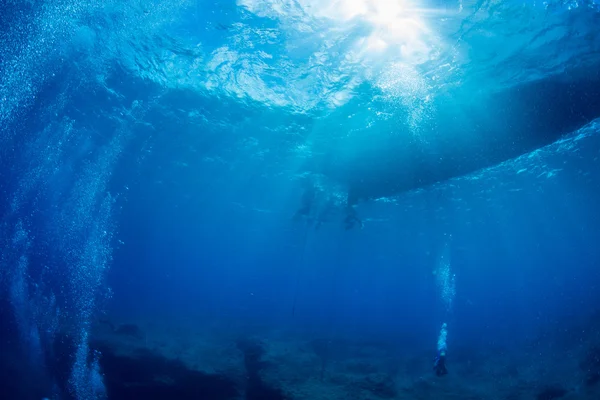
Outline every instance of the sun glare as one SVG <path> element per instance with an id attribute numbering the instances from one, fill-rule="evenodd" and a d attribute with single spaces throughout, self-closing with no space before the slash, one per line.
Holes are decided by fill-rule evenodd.
<path id="1" fill-rule="evenodd" d="M 359 52 L 379 53 L 384 52 L 395 52 L 407 62 L 417 64 L 426 60 L 429 54 L 429 44 L 432 34 L 423 17 L 422 10 L 412 0 L 333 0 L 329 1 L 317 0 L 306 0 L 305 9 L 315 17 L 328 19 L 339 25 L 360 21 L 367 23 L 370 28 L 369 36 L 357 41 L 357 46 L 362 47 Z"/>
<path id="2" fill-rule="evenodd" d="M 327 78 L 353 75 L 352 81 L 345 84 L 342 90 L 329 98 L 331 105 L 336 107 L 347 102 L 355 86 L 365 80 L 378 87 L 392 99 L 398 99 L 422 113 L 426 113 L 426 104 L 429 95 L 425 79 L 419 72 L 420 66 L 429 65 L 443 52 L 444 42 L 434 21 L 448 11 L 424 8 L 421 0 L 237 0 L 239 4 L 259 16 L 278 19 L 282 29 L 293 31 L 306 30 L 311 32 L 315 41 L 308 44 L 301 42 L 300 46 L 311 47 L 319 57 L 331 50 L 331 62 L 340 64 Z M 405 88 L 420 88 L 407 92 Z"/>
<path id="3" fill-rule="evenodd" d="M 435 35 L 428 25 L 427 17 L 433 13 L 438 14 L 439 10 L 421 8 L 418 0 L 237 0 L 239 4 L 260 15 L 273 16 L 290 21 L 300 21 L 320 20 L 329 21 L 337 31 L 356 27 L 356 23 L 361 23 L 368 27 L 368 34 L 356 40 L 356 52 L 361 54 L 370 53 L 376 54 L 387 52 L 397 54 L 390 54 L 395 59 L 401 57 L 404 61 L 415 65 L 427 60 L 432 47 L 436 45 L 435 40 Z"/>

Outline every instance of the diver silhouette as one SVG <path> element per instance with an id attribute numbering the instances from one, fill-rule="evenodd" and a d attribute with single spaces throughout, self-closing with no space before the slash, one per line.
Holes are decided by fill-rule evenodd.
<path id="1" fill-rule="evenodd" d="M 433 368 L 435 372 L 438 377 L 446 375 L 448 372 L 446 366 L 446 356 L 447 346 L 446 342 L 447 336 L 447 324 L 443 322 L 438 339 L 437 346 L 437 353 L 434 362 Z"/>

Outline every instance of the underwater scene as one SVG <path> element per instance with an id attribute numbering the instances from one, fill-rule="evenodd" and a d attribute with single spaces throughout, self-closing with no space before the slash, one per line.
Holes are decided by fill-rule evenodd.
<path id="1" fill-rule="evenodd" d="M 600 0 L 0 0 L 0 400 L 378 400 L 387 399 L 600 400 Z"/>

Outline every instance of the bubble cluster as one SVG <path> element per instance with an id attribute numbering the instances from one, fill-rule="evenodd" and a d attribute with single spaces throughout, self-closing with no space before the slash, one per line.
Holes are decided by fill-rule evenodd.
<path id="1" fill-rule="evenodd" d="M 98 354 L 90 354 L 89 335 L 91 321 L 98 309 L 98 300 L 107 294 L 104 278 L 111 259 L 114 197 L 108 190 L 112 172 L 130 130 L 128 123 L 136 120 L 140 102 L 134 101 L 129 109 L 101 110 L 122 127 L 110 132 L 100 132 L 87 121 L 68 116 L 72 98 L 83 90 L 104 91 L 115 98 L 119 95 L 103 81 L 110 64 L 124 57 L 117 44 L 130 41 L 132 35 L 151 37 L 160 24 L 172 21 L 173 11 L 179 11 L 184 3 L 160 0 L 134 3 L 116 1 L 74 0 L 52 0 L 26 3 L 7 0 L 15 15 L 8 30 L 0 33 L 0 153 L 10 152 L 12 168 L 2 175 L 10 179 L 6 184 L 7 211 L 0 221 L 0 287 L 10 301 L 23 345 L 29 356 L 29 366 L 33 370 L 43 368 L 44 352 L 50 352 L 57 333 L 62 330 L 75 332 L 75 351 L 69 384 L 75 399 L 106 399 Z M 44 260 L 48 265 L 40 265 L 39 253 L 45 253 Z M 27 118 L 29 130 L 23 128 L 22 118 Z M 47 391 L 57 393 L 56 386 Z M 53 294 L 60 292 L 60 300 Z"/>
<path id="2" fill-rule="evenodd" d="M 445 307 L 446 311 L 451 311 L 456 292 L 455 279 L 455 275 L 452 271 L 449 255 L 447 253 L 440 258 L 437 267 L 435 271 L 436 279 L 440 297 Z"/>

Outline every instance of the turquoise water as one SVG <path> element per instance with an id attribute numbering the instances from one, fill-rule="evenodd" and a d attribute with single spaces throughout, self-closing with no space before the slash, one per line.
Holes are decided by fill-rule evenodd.
<path id="1" fill-rule="evenodd" d="M 330 349 L 349 341 L 376 360 L 382 358 L 365 343 L 392 342 L 396 362 L 409 354 L 421 364 L 386 375 L 393 386 L 412 373 L 429 382 L 441 325 L 448 322 L 448 382 L 475 382 L 460 366 L 474 353 L 489 358 L 500 347 L 508 359 L 542 338 L 554 342 L 553 358 L 574 354 L 571 333 L 592 349 L 596 342 L 580 328 L 598 311 L 599 158 L 600 76 L 600 13 L 597 2 L 348 0 L 131 1 L 5 0 L 0 7 L 0 309 L 2 321 L 2 390 L 9 399 L 129 399 L 111 369 L 111 349 L 99 346 L 98 324 L 135 324 L 148 335 L 139 345 L 151 348 L 148 337 L 167 326 L 174 330 L 163 338 L 168 349 L 196 334 L 195 345 L 205 343 L 201 370 L 219 369 L 208 361 L 214 338 L 260 338 L 268 352 L 282 343 L 328 343 L 314 351 L 342 363 L 343 355 Z M 211 395 L 208 389 L 190 398 L 272 398 L 253 387 L 257 379 L 289 393 L 287 398 L 349 398 L 328 393 L 335 367 L 306 367 L 324 382 L 305 392 L 312 375 L 287 360 L 303 360 L 309 350 L 295 350 L 278 364 L 303 383 L 248 372 L 251 382 L 227 395 Z M 507 391 L 556 384 L 575 395 L 595 398 L 594 386 L 585 390 L 585 372 L 563 372 L 564 366 L 549 369 L 559 376 L 521 372 L 522 385 L 504 382 Z M 183 349 L 174 357 L 187 361 L 192 353 Z M 514 356 L 519 366 L 536 362 Z M 482 398 L 496 398 L 481 388 Z M 441 398 L 433 392 L 420 398 Z"/>

